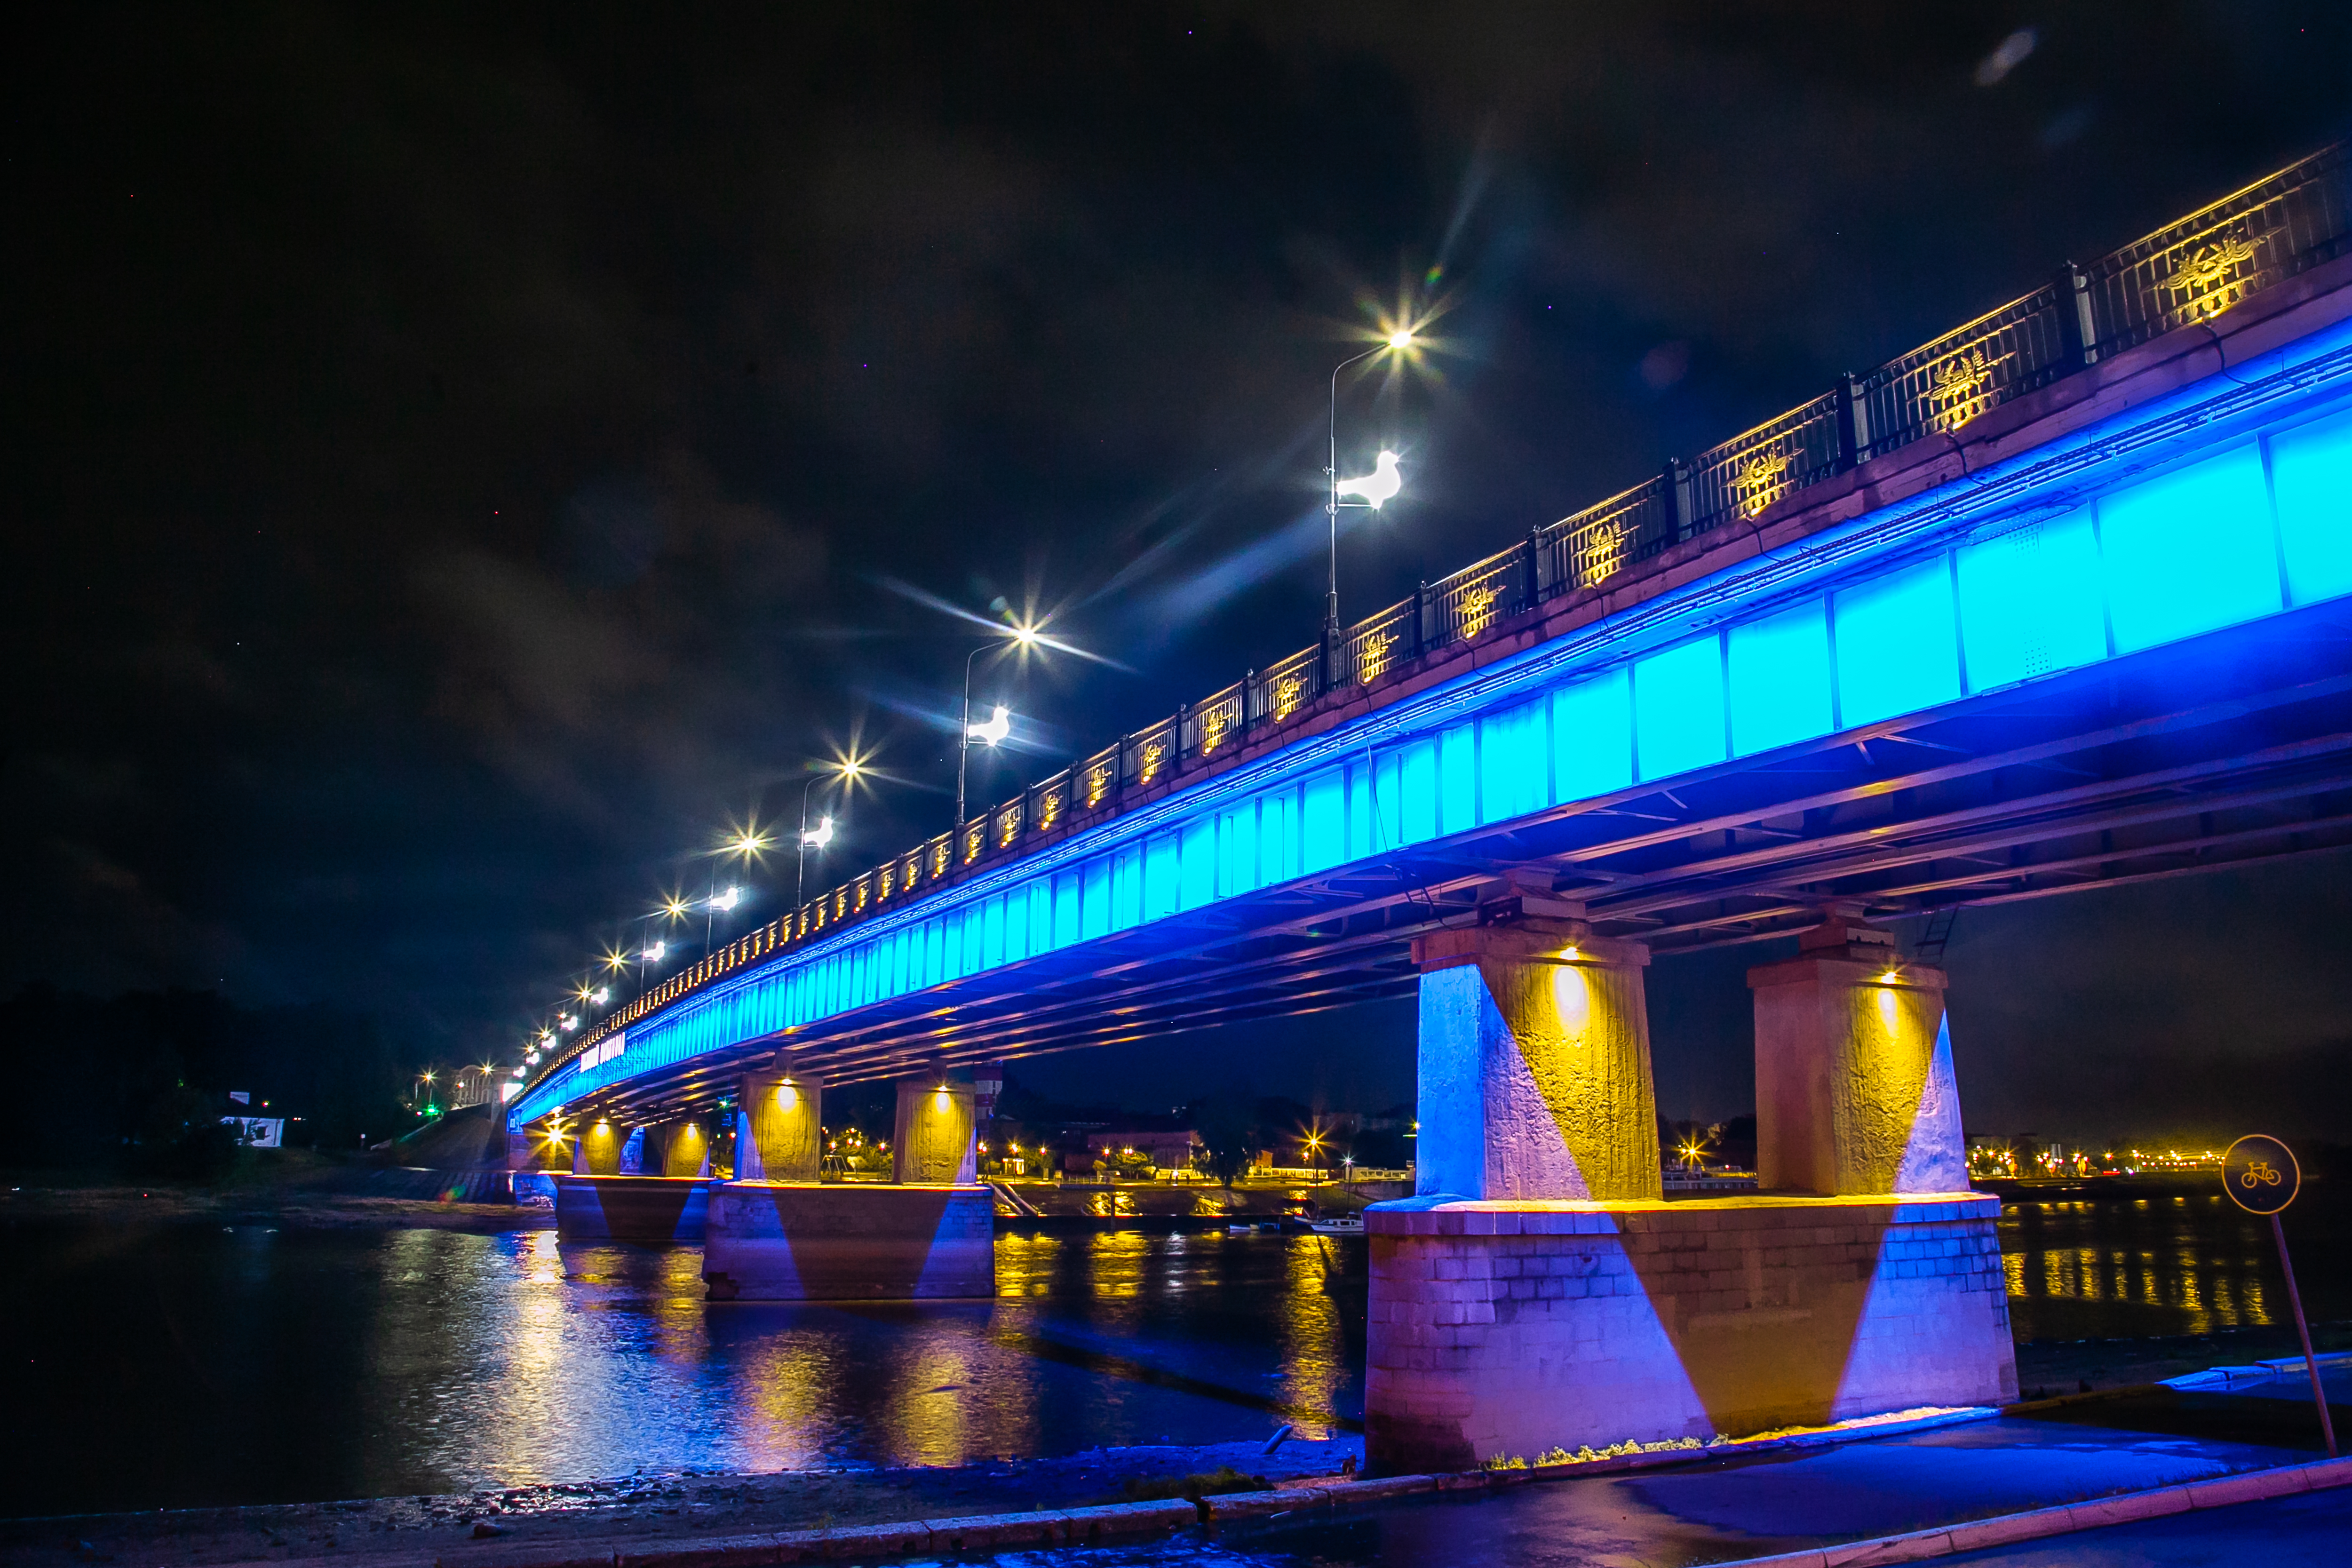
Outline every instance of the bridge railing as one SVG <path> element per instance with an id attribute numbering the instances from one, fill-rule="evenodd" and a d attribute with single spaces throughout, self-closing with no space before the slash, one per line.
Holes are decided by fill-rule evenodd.
<path id="1" fill-rule="evenodd" d="M 1926 437 L 1948 433 L 2065 374 L 2182 326 L 2211 320 L 2254 294 L 2352 251 L 2352 144 L 2336 144 L 2084 267 L 2065 266 L 2043 287 L 1859 375 L 1843 376 L 1830 391 L 1615 496 L 1534 531 L 1527 540 L 1448 576 L 1343 631 L 1336 647 L 1308 647 L 1086 758 L 1002 805 L 809 902 L 666 980 L 575 1037 L 542 1074 L 594 1041 L 740 966 L 938 887 L 978 862 L 1024 852 L 1039 839 L 1233 753 L 1243 739 L 1300 716 L 1333 689 L 1371 688 L 1426 654 L 1478 638 L 1561 595 L 1601 585 L 1622 570 L 1728 522 L 1756 520 L 1815 483 Z"/>
<path id="2" fill-rule="evenodd" d="M 1323 649 L 1310 646 L 1278 661 L 1248 678 L 1248 722 L 1253 729 L 1282 723 L 1319 699 L 1325 689 Z"/>
<path id="3" fill-rule="evenodd" d="M 1474 640 L 1501 621 L 1517 616 L 1538 602 L 1536 577 L 1537 545 L 1525 542 L 1421 588 L 1418 596 L 1421 607 L 1419 651 L 1426 653 L 1455 643 Z"/>
<path id="4" fill-rule="evenodd" d="M 2179 327 L 2216 317 L 2254 293 L 2347 252 L 2347 167 L 2352 167 L 2352 146 L 2337 144 L 2084 268 L 2094 354 L 2103 358 Z"/>
<path id="5" fill-rule="evenodd" d="M 1246 734 L 1246 701 L 1249 681 L 1246 677 L 1197 704 L 1188 707 L 1181 715 L 1182 761 L 1189 763 L 1213 756 L 1221 750 L 1229 750 Z"/>

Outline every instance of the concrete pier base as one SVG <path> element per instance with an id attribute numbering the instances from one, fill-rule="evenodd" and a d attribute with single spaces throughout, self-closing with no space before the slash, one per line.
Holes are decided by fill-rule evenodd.
<path id="1" fill-rule="evenodd" d="M 1750 1196 L 1660 1202 L 1473 1202 L 1420 1198 L 1373 1205 L 1365 1215 L 1371 1253 L 1367 1392 L 1368 1460 L 1386 1473 L 1467 1468 L 1501 1454 L 1535 1458 L 1548 1449 L 1735 1435 L 1927 1405 L 2000 1405 L 2016 1398 L 2016 1378 L 1992 1197 L 1960 1193 L 1846 1198 Z"/>
<path id="2" fill-rule="evenodd" d="M 713 1300 L 876 1300 L 992 1297 L 993 1293 L 993 1194 L 979 1185 L 866 1185 L 740 1182 L 720 1184 L 710 1200 L 705 1240 L 706 1279 Z"/>
<path id="3" fill-rule="evenodd" d="M 708 1180 L 640 1175 L 559 1175 L 554 1178 L 558 1237 L 564 1241 L 613 1240 L 655 1245 L 703 1239 L 710 1184 Z"/>

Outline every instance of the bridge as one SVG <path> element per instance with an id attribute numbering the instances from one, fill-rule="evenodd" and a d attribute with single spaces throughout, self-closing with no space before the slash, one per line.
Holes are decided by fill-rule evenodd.
<path id="1" fill-rule="evenodd" d="M 1887 1408 L 1994 1400 L 2014 1388 L 1989 1202 L 1968 1194 L 1941 971 L 1902 959 L 1886 924 L 1911 916 L 2344 847 L 2352 833 L 2352 157 L 2339 145 L 2259 182 L 1722 443 L 1134 733 L 933 841 L 869 869 L 622 1005 L 554 1055 L 508 1108 L 519 1162 L 554 1142 L 589 1179 L 616 1179 L 627 1129 L 654 1128 L 671 1175 L 690 1177 L 720 1102 L 737 1106 L 737 1179 L 709 1193 L 713 1293 L 823 1295 L 821 1253 L 910 1237 L 895 1294 L 985 1293 L 985 1200 L 971 1198 L 972 1070 L 1041 1051 L 1148 1044 L 1178 1029 L 1420 995 L 1422 1196 L 1374 1212 L 1370 1440 L 1381 1463 L 1429 1462 Z M 1801 957 L 1756 969 L 1760 1168 L 1771 1198 L 1660 1203 L 1643 975 L 1652 955 L 1795 934 Z M 899 1185 L 856 1200 L 814 1184 L 814 1115 L 824 1084 L 899 1079 Z M 1720 1243 L 1743 1247 L 1745 1286 L 1687 1266 Z"/>

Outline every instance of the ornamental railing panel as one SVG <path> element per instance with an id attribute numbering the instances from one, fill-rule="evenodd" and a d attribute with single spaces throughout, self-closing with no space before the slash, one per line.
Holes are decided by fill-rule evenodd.
<path id="1" fill-rule="evenodd" d="M 1417 597 L 1401 601 L 1354 626 L 1343 637 L 1339 652 L 1339 684 L 1366 687 L 1417 655 Z"/>
<path id="2" fill-rule="evenodd" d="M 1124 742 L 1116 742 L 1079 763 L 1073 771 L 1073 809 L 1092 811 L 1115 802 L 1120 784 Z"/>
<path id="3" fill-rule="evenodd" d="M 1521 543 L 1423 587 L 1420 595 L 1423 611 L 1420 650 L 1424 652 L 1461 641 L 1474 640 L 1502 620 L 1519 614 L 1534 602 L 1533 552 L 1529 544 Z"/>
<path id="4" fill-rule="evenodd" d="M 1163 783 L 1175 773 L 1179 759 L 1179 726 L 1172 716 L 1129 736 L 1122 750 L 1123 776 L 1128 786 L 1142 788 Z"/>
<path id="5" fill-rule="evenodd" d="M 2034 292 L 1854 379 L 1852 460 L 1864 461 L 1898 448 L 1924 436 L 1950 433 L 2009 399 L 2044 385 L 2080 363 L 2076 331 L 2061 313 L 2074 303 L 2056 285 Z"/>
<path id="6" fill-rule="evenodd" d="M 2105 357 L 2184 325 L 2210 321 L 2255 292 L 2346 253 L 2352 230 L 2351 149 L 2341 143 L 2266 178 L 2083 268 L 2095 333 L 2091 347 L 2096 357 Z"/>
<path id="7" fill-rule="evenodd" d="M 1002 850 L 1009 847 L 1018 840 L 1024 825 L 1025 795 L 998 806 L 990 816 L 990 849 Z"/>
<path id="8" fill-rule="evenodd" d="M 1837 470 L 1841 458 L 1836 394 L 1828 394 L 1701 454 L 1688 465 L 1688 510 L 1675 542 L 1696 537 L 1727 522 L 1752 519 L 1790 494 Z"/>
<path id="9" fill-rule="evenodd" d="M 1322 648 L 1311 646 L 1284 658 L 1249 679 L 1248 720 L 1254 725 L 1280 724 L 1313 702 L 1322 693 Z"/>
<path id="10" fill-rule="evenodd" d="M 1654 479 L 1538 530 L 1535 542 L 1539 596 L 1547 598 L 1597 584 L 1624 566 L 1661 551 L 1673 542 L 1674 527 L 1663 479 Z"/>
<path id="11" fill-rule="evenodd" d="M 1035 830 L 1041 832 L 1050 831 L 1059 826 L 1069 814 L 1074 770 L 1065 769 L 1032 789 L 1028 797 L 1029 822 Z"/>
<path id="12" fill-rule="evenodd" d="M 1182 722 L 1182 756 L 1187 760 L 1201 760 L 1231 752 L 1245 732 L 1245 708 L 1248 684 L 1245 679 L 1232 685 L 1186 710 Z"/>

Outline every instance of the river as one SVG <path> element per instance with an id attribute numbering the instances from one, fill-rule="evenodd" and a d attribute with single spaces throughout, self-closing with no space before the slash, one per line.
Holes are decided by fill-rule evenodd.
<path id="1" fill-rule="evenodd" d="M 935 1307 L 707 1304 L 698 1248 L 565 1245 L 548 1230 L 485 1235 L 442 1229 L 301 1229 L 257 1224 L 66 1226 L 27 1221 L 6 1226 L 10 1288 L 0 1295 L 0 1340 L 7 1357 L 0 1516 L 408 1494 L 625 1476 L 636 1469 L 753 1470 L 1066 1453 L 1098 1446 L 1255 1438 L 1289 1421 L 1304 1436 L 1355 1428 L 1362 1416 L 1364 1242 L 1297 1235 L 1000 1235 L 994 1301 Z M 2211 1198 L 2169 1194 L 2133 1200 L 2027 1199 L 2005 1205 L 2001 1230 L 2019 1339 L 2187 1334 L 2284 1321 L 2268 1228 Z M 2291 1217 L 2313 1316 L 2352 1317 L 2343 1210 L 2306 1199 Z"/>

